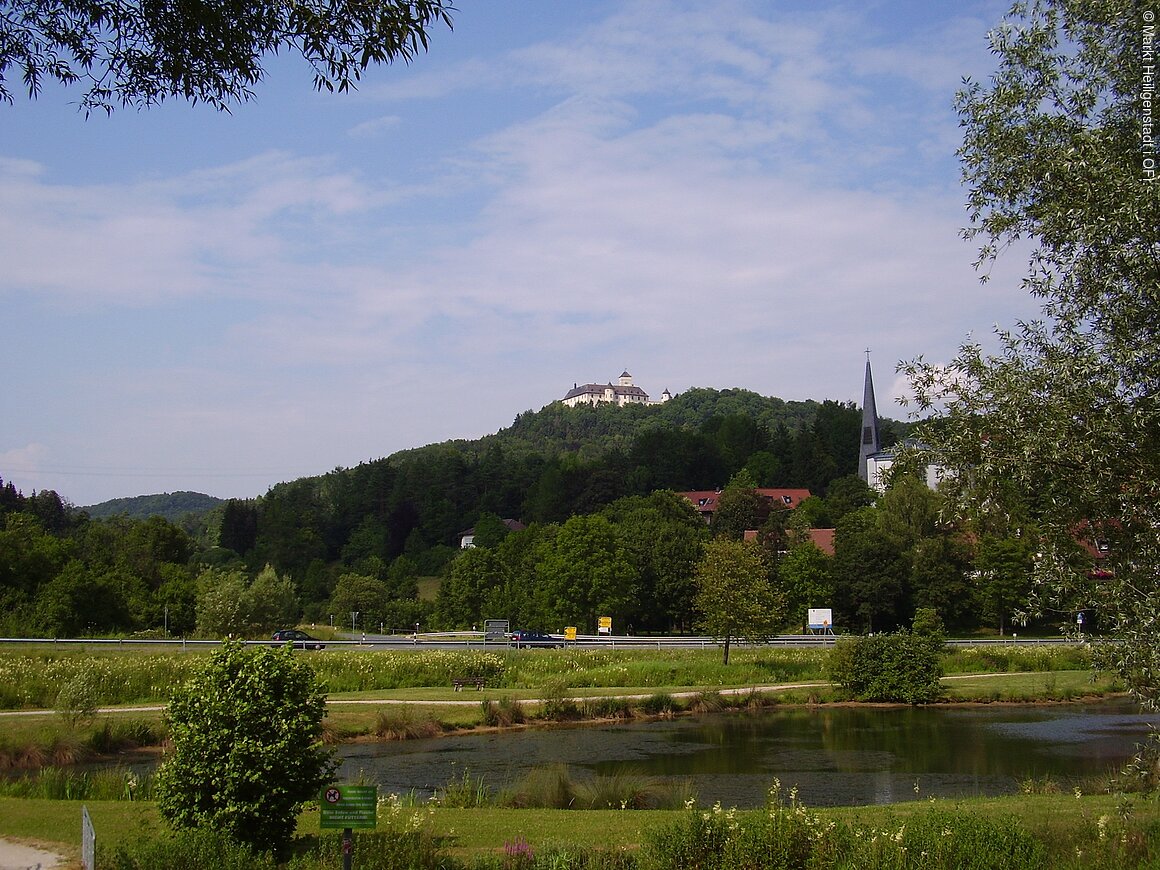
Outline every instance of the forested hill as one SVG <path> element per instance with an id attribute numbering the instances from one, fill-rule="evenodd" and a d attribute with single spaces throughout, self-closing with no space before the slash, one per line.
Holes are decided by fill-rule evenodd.
<path id="1" fill-rule="evenodd" d="M 857 473 L 862 411 L 852 404 L 829 401 L 786 402 L 744 390 L 692 389 L 659 406 L 566 407 L 559 403 L 518 415 L 512 426 L 477 440 L 450 441 L 400 452 L 350 468 L 277 485 L 256 501 L 231 501 L 209 518 L 209 528 L 220 528 L 219 546 L 240 555 L 254 568 L 268 563 L 305 581 L 307 595 L 327 593 L 308 589 L 315 582 L 329 587 L 336 571 L 377 558 L 389 564 L 405 554 L 423 574 L 436 574 L 456 550 L 460 534 L 484 516 L 517 519 L 525 523 L 560 523 L 575 515 L 592 513 L 620 498 L 666 489 L 681 491 L 724 487 L 743 468 L 757 486 L 803 487 L 824 496 L 833 481 Z M 890 444 L 904 433 L 904 424 L 884 420 L 884 443 Z"/>
<path id="2" fill-rule="evenodd" d="M 159 516 L 171 522 L 177 522 L 188 515 L 204 513 L 221 504 L 223 500 L 206 494 L 186 491 L 157 494 L 115 499 L 82 508 L 86 512 L 93 518 L 124 516 L 134 519 L 147 519 L 153 516 Z"/>
<path id="3" fill-rule="evenodd" d="M 749 390 L 693 388 L 660 405 L 632 405 L 617 407 L 610 405 L 570 407 L 556 401 L 537 411 L 528 411 L 518 415 L 510 427 L 474 441 L 456 440 L 395 453 L 389 459 L 400 463 L 433 449 L 451 448 L 470 456 L 479 456 L 497 446 L 506 453 L 518 455 L 537 454 L 545 456 L 572 454 L 588 460 L 630 448 L 638 436 L 651 430 L 664 429 L 697 430 L 714 427 L 728 418 L 748 418 L 757 428 L 773 435 L 781 429 L 791 434 L 812 424 L 823 406 L 844 407 L 832 402 L 803 401 L 797 402 L 762 396 Z M 856 457 L 856 441 L 851 449 Z"/>

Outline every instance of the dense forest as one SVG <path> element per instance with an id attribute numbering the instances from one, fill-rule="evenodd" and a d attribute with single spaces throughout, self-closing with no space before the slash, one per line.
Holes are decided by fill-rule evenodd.
<path id="1" fill-rule="evenodd" d="M 832 606 L 848 628 L 878 629 L 906 623 L 916 606 L 935 607 L 950 627 L 972 627 L 984 620 L 1001 626 L 1025 583 L 1026 542 L 1004 532 L 981 539 L 939 526 L 936 492 L 900 483 L 879 500 L 856 476 L 861 414 L 851 403 L 786 402 L 742 390 L 694 389 L 658 406 L 568 408 L 559 403 L 519 415 L 510 427 L 478 440 L 441 443 L 274 486 L 263 497 L 222 503 L 174 523 L 162 517 L 97 516 L 71 507 L 52 491 L 22 495 L 10 483 L 0 487 L 0 626 L 7 635 L 149 632 L 258 635 L 286 623 L 348 621 L 355 611 L 366 630 L 414 627 L 468 628 L 489 617 L 553 631 L 568 623 L 590 630 L 598 612 L 637 632 L 695 628 L 693 569 L 709 536 L 758 530 L 785 607 L 785 626 L 799 625 L 806 606 Z M 793 512 L 772 509 L 753 493 L 755 487 L 805 487 L 814 495 Z M 712 528 L 675 492 L 725 489 Z M 809 541 L 809 528 L 837 528 L 833 556 Z M 883 421 L 884 444 L 905 435 L 903 423 Z M 461 551 L 460 536 L 474 528 L 476 547 Z M 982 573 L 974 563 L 981 555 L 995 564 Z"/>
<path id="2" fill-rule="evenodd" d="M 180 491 L 172 493 L 166 493 L 115 499 L 84 508 L 91 518 L 102 518 L 116 516 L 123 516 L 136 519 L 146 519 L 157 516 L 173 521 L 178 521 L 187 515 L 204 513 L 221 504 L 223 500 L 206 494 L 186 491 Z"/>

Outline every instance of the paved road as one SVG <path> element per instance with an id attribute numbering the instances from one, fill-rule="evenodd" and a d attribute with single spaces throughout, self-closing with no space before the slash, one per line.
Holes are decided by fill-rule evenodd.
<path id="1" fill-rule="evenodd" d="M 421 633 L 416 635 L 388 635 L 369 633 L 343 632 L 340 639 L 324 641 L 331 650 L 373 651 L 394 650 L 421 652 L 432 649 L 503 651 L 513 648 L 505 641 L 485 641 L 482 632 Z M 221 643 L 215 640 L 160 639 L 13 638 L 0 636 L 0 647 L 13 646 L 99 647 L 103 646 L 130 647 L 193 651 L 216 647 Z M 576 641 L 569 641 L 568 646 L 589 649 L 711 649 L 720 647 L 720 642 L 712 637 L 661 636 L 656 637 L 579 635 Z M 1019 638 L 1015 635 L 999 638 L 946 639 L 949 646 L 1010 646 L 1075 644 L 1076 639 L 1061 637 Z M 833 635 L 795 635 L 778 636 L 761 643 L 732 642 L 735 649 L 755 647 L 801 647 L 824 648 L 832 646 L 837 638 Z M 248 646 L 271 646 L 271 641 L 247 641 Z M 563 635 L 555 635 L 562 642 Z"/>

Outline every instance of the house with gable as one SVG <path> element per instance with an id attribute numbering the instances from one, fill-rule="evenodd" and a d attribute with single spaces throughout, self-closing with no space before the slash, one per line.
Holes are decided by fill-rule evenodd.
<path id="1" fill-rule="evenodd" d="M 768 502 L 771 509 L 793 509 L 812 494 L 806 488 L 756 488 L 755 492 L 764 500 Z M 713 515 L 716 511 L 721 490 L 708 490 L 706 491 L 691 491 L 679 493 L 689 500 L 707 524 L 711 525 Z"/>

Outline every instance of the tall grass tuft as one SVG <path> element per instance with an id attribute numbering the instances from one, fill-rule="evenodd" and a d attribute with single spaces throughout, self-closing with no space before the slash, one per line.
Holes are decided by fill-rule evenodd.
<path id="1" fill-rule="evenodd" d="M 1078 644 L 1040 645 L 1013 645 L 964 646 L 951 648 L 945 652 L 942 658 L 944 674 L 959 674 L 993 672 L 1007 673 L 1018 672 L 1043 672 L 1092 669 L 1093 663 L 1090 647 Z"/>
<path id="2" fill-rule="evenodd" d="M 436 736 L 442 731 L 442 726 L 435 720 L 427 716 L 418 716 L 411 706 L 403 705 L 385 707 L 377 711 L 373 731 L 376 736 L 385 740 L 402 740 Z"/>
<path id="3" fill-rule="evenodd" d="M 633 705 L 629 699 L 621 698 L 601 697 L 597 698 L 585 699 L 581 705 L 581 716 L 586 719 L 609 719 L 625 720 L 633 718 Z"/>
<path id="4" fill-rule="evenodd" d="M 1058 781 L 1048 774 L 1044 774 L 1039 776 L 1029 775 L 1020 782 L 1019 790 L 1022 795 L 1049 795 L 1062 793 L 1063 789 Z"/>
<path id="5" fill-rule="evenodd" d="M 151 774 L 139 775 L 130 769 L 118 767 L 87 771 L 64 768 L 48 767 L 16 779 L 0 780 L 0 795 L 24 798 L 35 798 L 51 800 L 91 800 L 114 801 L 153 800 L 153 778 Z"/>
<path id="6" fill-rule="evenodd" d="M 75 713 L 79 715 L 78 723 L 83 721 L 94 706 L 166 700 L 173 687 L 187 679 L 205 658 L 197 653 L 180 654 L 100 653 L 78 650 L 37 653 L 0 651 L 0 685 L 5 687 L 0 693 L 0 707 L 12 709 L 28 708 L 57 709 L 60 700 L 60 709 L 67 718 Z"/>
<path id="7" fill-rule="evenodd" d="M 568 694 L 569 684 L 563 680 L 557 680 L 544 687 L 541 697 L 541 703 L 540 714 L 541 718 L 551 721 L 572 721 L 580 718 L 581 713 L 577 704 Z"/>
<path id="8" fill-rule="evenodd" d="M 541 808 L 564 809 L 572 808 L 575 803 L 575 785 L 568 767 L 562 763 L 535 768 L 527 774 L 521 782 L 505 791 L 499 796 L 498 801 L 501 805 L 517 808 Z"/>
<path id="9" fill-rule="evenodd" d="M 99 755 L 106 755 L 147 746 L 155 746 L 164 739 L 164 728 L 158 723 L 154 723 L 143 720 L 116 720 L 106 719 L 88 735 L 84 743 L 88 750 Z"/>
<path id="10" fill-rule="evenodd" d="M 508 696 L 503 696 L 497 702 L 485 699 L 480 703 L 482 720 L 485 725 L 492 727 L 509 727 L 516 724 L 521 724 L 526 721 L 527 715 L 521 702 Z"/>
<path id="11" fill-rule="evenodd" d="M 720 692 L 712 691 L 701 692 L 691 701 L 690 709 L 697 713 L 716 713 L 721 712 L 727 708 L 727 704 Z"/>
<path id="12" fill-rule="evenodd" d="M 455 808 L 478 808 L 493 805 L 494 797 L 492 790 L 487 787 L 482 777 L 472 777 L 469 770 L 465 769 L 458 780 L 452 780 L 444 787 L 437 792 L 433 801 L 442 807 Z"/>
<path id="13" fill-rule="evenodd" d="M 643 712 L 652 716 L 663 716 L 670 717 L 678 713 L 679 707 L 672 695 L 668 693 L 660 692 L 652 695 L 642 701 L 640 706 Z"/>
<path id="14" fill-rule="evenodd" d="M 671 784 L 657 778 L 645 775 L 630 766 L 625 766 L 608 775 L 599 775 L 577 781 L 573 786 L 574 806 L 583 809 L 617 809 L 626 810 L 677 809 L 693 798 L 691 783 L 682 780 Z"/>

